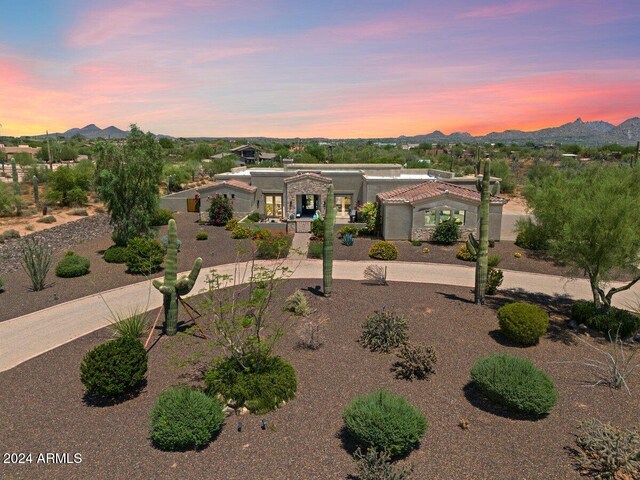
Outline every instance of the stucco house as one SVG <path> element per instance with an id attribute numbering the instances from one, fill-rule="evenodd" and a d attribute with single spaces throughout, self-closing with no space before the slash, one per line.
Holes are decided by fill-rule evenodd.
<path id="1" fill-rule="evenodd" d="M 236 216 L 241 217 L 255 211 L 259 212 L 262 219 L 271 222 L 285 223 L 290 231 L 309 231 L 311 220 L 316 211 L 323 215 L 326 210 L 326 197 L 328 188 L 331 184 L 334 189 L 338 223 L 348 223 L 352 209 L 369 202 L 378 202 L 382 218 L 382 234 L 387 239 L 427 240 L 438 223 L 452 216 L 461 223 L 463 232 L 476 230 L 480 196 L 475 189 L 476 177 L 454 177 L 452 173 L 430 169 L 406 169 L 396 164 L 293 164 L 279 168 L 235 168 L 230 172 L 216 175 L 213 183 L 197 188 L 202 198 L 201 211 L 207 212 L 212 195 L 222 195 L 230 199 Z M 507 200 L 496 196 L 491 201 L 490 235 L 493 240 L 500 240 L 502 209 Z M 195 188 L 165 196 L 161 200 L 161 206 L 175 211 L 186 210 L 186 199 L 195 197 Z M 492 178 L 492 184 L 499 186 L 499 178 Z"/>

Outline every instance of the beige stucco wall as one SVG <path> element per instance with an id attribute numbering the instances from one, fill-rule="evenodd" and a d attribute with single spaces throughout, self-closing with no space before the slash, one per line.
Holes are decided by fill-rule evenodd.
<path id="1" fill-rule="evenodd" d="M 226 187 L 218 187 L 218 188 L 201 189 L 201 211 L 208 211 L 210 206 L 211 202 L 207 197 L 215 195 L 227 195 L 233 207 L 234 216 L 241 217 L 250 213 L 256 210 L 254 193 L 248 192 L 238 189 Z"/>
<path id="2" fill-rule="evenodd" d="M 382 233 L 385 240 L 406 240 L 410 238 L 411 232 L 411 215 L 412 207 L 408 204 L 390 204 L 386 205 L 383 205 L 382 212 L 383 231 Z"/>

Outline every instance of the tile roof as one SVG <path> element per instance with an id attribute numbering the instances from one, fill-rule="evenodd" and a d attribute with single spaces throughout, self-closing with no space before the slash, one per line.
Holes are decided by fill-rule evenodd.
<path id="1" fill-rule="evenodd" d="M 382 200 L 389 203 L 414 203 L 431 198 L 447 194 L 453 196 L 476 202 L 480 202 L 481 196 L 479 192 L 450 183 L 437 180 L 431 180 L 420 184 L 402 187 L 394 190 L 378 194 L 378 197 Z M 497 196 L 491 196 L 491 203 L 497 204 L 501 204 L 507 203 L 507 199 Z"/>
<path id="2" fill-rule="evenodd" d="M 257 190 L 257 187 L 248 184 L 238 180 L 232 179 L 230 180 L 226 180 L 215 182 L 203 188 L 217 188 L 226 186 L 243 190 L 253 193 Z"/>

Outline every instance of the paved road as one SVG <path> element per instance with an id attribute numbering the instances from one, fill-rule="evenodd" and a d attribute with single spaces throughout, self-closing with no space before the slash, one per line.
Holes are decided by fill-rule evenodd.
<path id="1" fill-rule="evenodd" d="M 162 305 L 162 295 L 146 281 L 122 287 L 68 302 L 0 323 L 0 371 L 5 371 L 34 357 L 103 327 L 109 324 L 110 311 L 127 311 L 137 305 L 151 310 Z M 474 287 L 474 266 L 424 263 L 386 262 L 388 269 L 388 280 L 418 283 L 427 283 Z M 568 281 L 563 277 L 505 270 L 502 290 L 517 289 L 549 295 L 567 295 L 575 299 L 582 298 L 586 299 L 591 297 L 588 281 L 582 280 Z M 286 265 L 295 270 L 291 278 L 302 279 L 322 279 L 322 262 L 318 260 L 287 260 Z M 373 261 L 334 261 L 334 279 L 363 280 L 363 270 Z M 622 292 L 614 297 L 618 305 L 626 305 L 635 301 L 640 293 L 640 284 L 629 291 Z M 216 272 L 232 275 L 239 279 L 246 275 L 246 264 L 241 264 L 239 269 L 233 264 L 217 266 Z M 199 277 L 193 292 L 200 293 L 206 288 L 206 270 Z"/>

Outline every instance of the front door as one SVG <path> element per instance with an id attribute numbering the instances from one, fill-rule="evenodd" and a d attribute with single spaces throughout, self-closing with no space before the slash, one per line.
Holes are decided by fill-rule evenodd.
<path id="1" fill-rule="evenodd" d="M 308 194 L 304 194 L 300 196 L 302 205 L 301 214 L 303 216 L 313 216 L 318 209 L 318 195 Z"/>
<path id="2" fill-rule="evenodd" d="M 349 218 L 352 202 L 352 195 L 338 195 L 335 197 L 336 201 L 336 216 L 339 218 Z"/>

